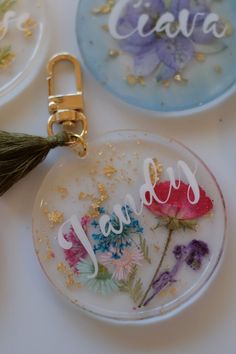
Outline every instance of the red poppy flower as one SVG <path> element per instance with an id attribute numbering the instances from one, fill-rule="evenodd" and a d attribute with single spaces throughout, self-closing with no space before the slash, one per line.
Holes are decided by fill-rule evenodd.
<path id="1" fill-rule="evenodd" d="M 146 207 L 155 215 L 163 217 L 173 218 L 179 220 L 191 220 L 199 218 L 207 214 L 211 211 L 213 207 L 213 203 L 211 199 L 207 196 L 205 191 L 200 187 L 200 198 L 197 204 L 191 204 L 188 199 L 188 193 L 189 185 L 181 181 L 178 189 L 172 188 L 171 192 L 170 197 L 166 203 L 162 204 L 153 199 L 152 205 Z M 170 181 L 166 181 L 157 184 L 154 189 L 156 196 L 161 200 L 166 200 L 168 196 L 170 188 Z M 193 193 L 190 189 L 190 198 L 194 199 L 193 198 Z M 177 186 L 179 183 L 177 180 L 176 182 Z"/>

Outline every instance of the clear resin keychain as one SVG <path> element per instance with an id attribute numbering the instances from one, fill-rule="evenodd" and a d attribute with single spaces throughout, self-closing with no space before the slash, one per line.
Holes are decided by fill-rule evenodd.
<path id="1" fill-rule="evenodd" d="M 80 67 L 76 59 L 68 55 L 58 55 L 49 62 L 49 108 L 51 115 L 48 127 L 49 135 L 53 135 L 54 125 L 63 124 L 63 129 L 68 133 L 76 122 L 80 124 L 79 133 L 71 135 L 73 144 L 77 143 L 82 159 L 76 154 L 69 153 L 55 164 L 40 187 L 33 209 L 33 233 L 35 249 L 40 263 L 47 277 L 60 293 L 80 309 L 101 319 L 124 323 L 139 323 L 163 320 L 177 313 L 191 304 L 207 289 L 216 274 L 223 255 L 225 243 L 225 227 L 226 219 L 224 201 L 218 184 L 206 165 L 193 153 L 183 145 L 172 139 L 167 139 L 151 133 L 139 131 L 115 131 L 98 138 L 86 146 L 87 121 L 84 112 L 82 85 Z M 62 60 L 69 60 L 74 64 L 78 83 L 78 93 L 66 96 L 53 96 L 53 69 L 55 64 Z"/>

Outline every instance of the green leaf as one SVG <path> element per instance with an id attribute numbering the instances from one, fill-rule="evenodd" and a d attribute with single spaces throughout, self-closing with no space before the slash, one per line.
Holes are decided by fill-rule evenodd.
<path id="1" fill-rule="evenodd" d="M 140 278 L 135 282 L 135 283 L 133 288 L 131 289 L 130 294 L 130 295 L 132 299 L 135 303 L 138 303 L 141 298 L 142 298 L 143 294 L 143 284 Z"/>
<path id="2" fill-rule="evenodd" d="M 134 302 L 134 303 L 138 303 L 141 298 L 142 298 L 143 294 L 143 284 L 140 278 L 139 279 L 135 281 L 135 278 L 137 274 L 137 266 L 134 266 L 133 270 L 131 272 L 127 281 L 121 281 L 119 287 L 121 291 L 126 292 L 128 293 L 131 298 Z"/>
<path id="3" fill-rule="evenodd" d="M 191 230 L 196 231 L 197 225 L 197 220 L 184 220 L 179 222 L 184 231 L 187 229 Z"/>
<path id="4" fill-rule="evenodd" d="M 120 284 L 120 290 L 126 292 L 130 292 L 128 291 L 132 288 L 133 284 L 134 281 L 137 274 L 137 266 L 135 265 L 132 270 L 129 276 L 127 281 L 121 281 Z"/>
<path id="5" fill-rule="evenodd" d="M 149 256 L 149 248 L 147 244 L 145 237 L 144 239 L 140 234 L 139 239 L 139 243 L 140 249 L 142 253 L 145 260 L 150 264 L 151 264 L 151 260 Z"/>

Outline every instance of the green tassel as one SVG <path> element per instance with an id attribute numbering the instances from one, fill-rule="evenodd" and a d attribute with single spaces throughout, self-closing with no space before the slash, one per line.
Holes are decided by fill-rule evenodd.
<path id="1" fill-rule="evenodd" d="M 70 136 L 64 131 L 54 136 L 46 138 L 24 134 L 19 134 L 0 131 L 0 197 L 17 182 L 26 175 L 45 159 L 51 149 L 61 146 L 66 146 L 70 140 Z"/>

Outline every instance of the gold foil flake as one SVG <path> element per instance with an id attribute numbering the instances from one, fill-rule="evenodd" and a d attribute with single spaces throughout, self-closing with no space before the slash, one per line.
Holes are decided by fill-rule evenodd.
<path id="1" fill-rule="evenodd" d="M 227 37 L 232 35 L 234 31 L 233 26 L 229 21 L 225 21 L 224 24 L 226 28 L 226 31 L 225 36 Z"/>
<path id="2" fill-rule="evenodd" d="M 110 49 L 109 52 L 109 56 L 112 58 L 117 58 L 120 54 L 120 52 L 119 51 L 114 49 Z"/>
<path id="3" fill-rule="evenodd" d="M 127 83 L 131 86 L 135 86 L 135 85 L 139 84 L 143 86 L 145 85 L 145 81 L 143 77 L 142 76 L 128 75 L 126 78 Z"/>
<path id="4" fill-rule="evenodd" d="M 106 198 L 107 200 L 109 196 L 106 189 L 105 185 L 101 184 L 98 184 L 98 188 L 100 195 L 100 200 L 102 196 L 104 198 L 102 198 L 103 200 L 102 201 L 106 200 Z"/>
<path id="5" fill-rule="evenodd" d="M 11 47 L 9 46 L 5 46 L 7 47 L 0 48 L 0 69 L 4 69 L 10 66 L 14 60 L 15 58 L 15 54 L 11 51 Z"/>
<path id="6" fill-rule="evenodd" d="M 55 254 L 52 249 L 50 240 L 49 239 L 46 235 L 45 237 L 38 237 L 36 241 L 37 250 L 37 254 L 39 254 L 42 249 L 42 247 L 44 248 L 46 253 L 45 254 L 43 257 L 43 260 L 46 261 L 50 261 L 55 258 Z"/>
<path id="7" fill-rule="evenodd" d="M 65 199 L 68 195 L 69 194 L 68 189 L 62 186 L 57 186 L 56 189 L 56 191 L 60 194 L 62 199 Z"/>
<path id="8" fill-rule="evenodd" d="M 187 84 L 188 82 L 188 80 L 182 77 L 183 76 L 179 73 L 177 73 L 174 77 L 175 82 L 182 84 Z"/>
<path id="9" fill-rule="evenodd" d="M 220 74 L 222 74 L 223 69 L 222 68 L 220 65 L 215 65 L 214 68 L 215 73 Z"/>
<path id="10" fill-rule="evenodd" d="M 106 146 L 111 149 L 113 148 L 113 145 L 109 142 L 108 143 L 107 141 Z"/>
<path id="11" fill-rule="evenodd" d="M 67 288 L 75 287 L 79 288 L 80 287 L 80 283 L 75 280 L 73 271 L 65 264 L 62 262 L 57 264 L 57 271 L 65 276 L 65 284 Z"/>
<path id="12" fill-rule="evenodd" d="M 46 261 L 49 261 L 55 258 L 55 253 L 50 249 L 48 249 L 46 254 L 46 258 L 45 256 Z"/>
<path id="13" fill-rule="evenodd" d="M 168 296 L 175 296 L 177 291 L 178 290 L 174 287 L 170 287 L 166 289 L 164 289 L 162 290 L 159 295 L 162 298 L 164 298 Z"/>
<path id="14" fill-rule="evenodd" d="M 92 199 L 92 203 L 87 214 L 93 218 L 95 218 L 99 216 L 99 209 L 102 205 L 104 201 L 106 201 L 109 197 L 109 195 L 104 184 L 99 183 L 97 186 L 100 196 L 98 197 L 93 197 Z"/>
<path id="15" fill-rule="evenodd" d="M 82 192 L 79 194 L 79 200 L 86 200 L 88 195 L 86 193 Z"/>
<path id="16" fill-rule="evenodd" d="M 37 26 L 37 22 L 31 18 L 27 19 L 23 24 L 22 27 L 24 35 L 27 38 L 29 38 L 33 36 L 33 32 L 36 26 Z"/>
<path id="17" fill-rule="evenodd" d="M 127 179 L 127 183 L 130 184 L 134 183 L 133 182 L 132 178 L 128 177 Z"/>
<path id="18" fill-rule="evenodd" d="M 61 273 L 66 274 L 67 272 L 67 268 L 65 264 L 61 262 L 61 264 L 60 262 L 57 266 L 57 271 Z"/>
<path id="19" fill-rule="evenodd" d="M 109 32 L 109 28 L 107 24 L 105 24 L 101 26 L 102 30 L 106 32 Z"/>
<path id="20" fill-rule="evenodd" d="M 64 222 L 64 214 L 62 212 L 55 210 L 56 211 L 48 212 L 47 215 L 50 225 L 50 226 L 52 229 L 55 225 L 60 224 Z"/>
<path id="21" fill-rule="evenodd" d="M 97 169 L 95 168 L 91 168 L 89 171 L 89 175 L 92 176 L 96 175 L 97 173 Z"/>
<path id="22" fill-rule="evenodd" d="M 106 178 L 111 178 L 113 175 L 117 173 L 117 170 L 111 165 L 107 165 L 109 166 L 105 166 L 103 172 L 104 172 L 104 176 L 108 177 Z"/>
<path id="23" fill-rule="evenodd" d="M 93 14 L 98 15 L 108 14 L 111 13 L 112 10 L 115 4 L 115 0 L 107 0 L 105 4 L 104 4 L 99 7 L 94 8 L 92 11 Z"/>
<path id="24" fill-rule="evenodd" d="M 170 80 L 162 80 L 161 83 L 164 88 L 169 88 L 171 83 Z"/>
<path id="25" fill-rule="evenodd" d="M 153 160 L 153 161 L 155 165 L 155 171 L 154 168 L 152 165 L 150 165 L 149 170 L 151 181 L 154 186 L 155 184 L 155 183 L 159 182 L 161 176 L 163 172 L 163 167 L 158 161 L 155 157 Z M 157 181 L 156 182 L 155 177 L 157 177 Z"/>
<path id="26" fill-rule="evenodd" d="M 200 52 L 196 52 L 195 55 L 195 59 L 199 62 L 205 62 L 206 61 L 206 57 L 205 53 Z"/>

